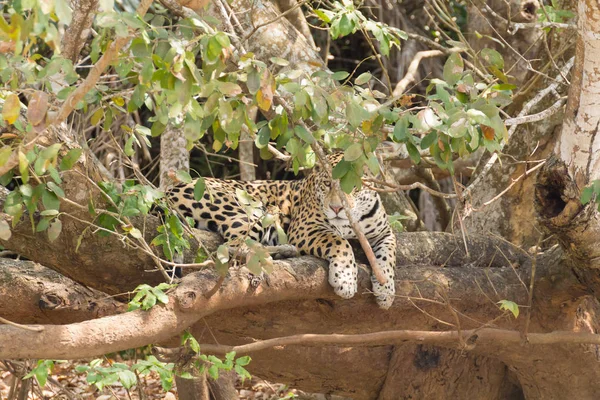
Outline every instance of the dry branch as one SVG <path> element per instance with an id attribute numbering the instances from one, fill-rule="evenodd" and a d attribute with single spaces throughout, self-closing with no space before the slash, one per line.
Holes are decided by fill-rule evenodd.
<path id="1" fill-rule="evenodd" d="M 373 333 L 348 335 L 342 334 L 304 334 L 259 341 L 243 345 L 232 346 L 207 344 L 201 344 L 202 351 L 212 354 L 225 354 L 234 350 L 238 354 L 247 354 L 278 346 L 301 345 L 341 345 L 364 346 L 381 345 L 402 342 L 411 342 L 444 345 L 460 348 L 461 341 L 468 344 L 462 350 L 473 350 L 478 344 L 489 343 L 508 345 L 522 345 L 524 340 L 522 335 L 519 331 L 488 328 L 461 331 L 444 331 L 440 332 L 428 331 L 399 330 L 395 331 L 382 331 Z M 548 333 L 534 333 L 526 335 L 525 342 L 530 345 L 569 344 L 593 344 L 600 345 L 600 334 L 583 332 L 556 331 Z"/>

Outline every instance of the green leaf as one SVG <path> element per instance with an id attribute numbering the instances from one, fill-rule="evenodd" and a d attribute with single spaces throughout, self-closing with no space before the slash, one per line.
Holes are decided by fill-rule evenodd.
<path id="1" fill-rule="evenodd" d="M 502 300 L 497 303 L 500 304 L 500 309 L 503 310 L 507 310 L 511 312 L 514 316 L 516 319 L 519 315 L 519 308 L 517 304 L 511 301 L 507 300 Z"/>
<path id="2" fill-rule="evenodd" d="M 50 242 L 52 242 L 56 240 L 60 234 L 62 229 L 62 224 L 60 220 L 57 219 L 49 226 L 48 231 L 48 238 Z"/>
<path id="3" fill-rule="evenodd" d="M 331 18 L 333 15 L 333 13 L 331 11 L 327 10 L 317 9 L 312 10 L 314 11 L 318 18 L 327 23 L 329 23 L 331 22 Z"/>
<path id="4" fill-rule="evenodd" d="M 394 140 L 398 142 L 403 142 L 407 140 L 408 138 L 408 119 L 406 118 L 400 118 L 396 123 L 395 128 L 394 126 L 393 136 Z"/>
<path id="5" fill-rule="evenodd" d="M 18 155 L 19 161 L 19 172 L 21 176 L 23 183 L 27 183 L 29 179 L 29 162 L 27 158 L 23 152 L 19 151 Z"/>
<path id="6" fill-rule="evenodd" d="M 282 58 L 276 57 L 271 57 L 270 60 L 272 63 L 281 66 L 287 66 L 291 63 L 287 60 Z"/>
<path id="7" fill-rule="evenodd" d="M 0 149 L 0 167 L 5 165 L 12 153 L 12 148 L 9 146 L 5 146 Z"/>
<path id="8" fill-rule="evenodd" d="M 443 71 L 443 77 L 446 82 L 450 85 L 454 85 L 461 77 L 464 70 L 464 63 L 460 54 L 456 53 L 452 53 L 448 58 L 444 66 Z"/>
<path id="9" fill-rule="evenodd" d="M 305 141 L 306 143 L 311 144 L 315 142 L 314 136 L 305 128 L 301 125 L 296 125 L 294 129 L 294 131 L 298 137 Z"/>
<path id="10" fill-rule="evenodd" d="M 419 151 L 413 143 L 409 142 L 406 143 L 407 150 L 411 159 L 414 164 L 419 164 L 420 162 L 420 155 Z"/>
<path id="11" fill-rule="evenodd" d="M 189 173 L 190 172 L 188 172 L 184 170 L 178 170 L 176 173 L 176 177 L 177 181 L 187 184 L 188 184 L 192 183 L 192 179 Z"/>
<path id="12" fill-rule="evenodd" d="M 55 0 L 54 4 L 55 12 L 61 23 L 68 25 L 72 22 L 72 11 L 69 5 L 67 0 Z"/>
<path id="13" fill-rule="evenodd" d="M 10 227 L 7 221 L 1 218 L 0 223 L 0 240 L 9 240 L 12 234 Z"/>
<path id="14" fill-rule="evenodd" d="M 47 182 L 47 186 L 52 192 L 58 196 L 58 197 L 63 198 L 65 197 L 65 194 L 63 190 L 55 183 L 50 181 L 51 182 Z"/>
<path id="15" fill-rule="evenodd" d="M 203 197 L 206 188 L 205 181 L 203 177 L 199 177 L 196 181 L 194 187 L 194 198 L 196 201 L 200 201 Z"/>
<path id="16" fill-rule="evenodd" d="M 437 140 L 438 136 L 437 132 L 434 130 L 427 135 L 423 138 L 420 145 L 422 150 L 423 149 L 427 149 L 429 147 Z"/>
<path id="17" fill-rule="evenodd" d="M 359 188 L 362 184 L 361 179 L 353 170 L 351 170 L 341 178 L 340 183 L 342 190 L 346 193 L 350 194 L 355 188 Z"/>
<path id="18" fill-rule="evenodd" d="M 75 148 L 68 151 L 68 152 L 62 159 L 60 163 L 60 168 L 62 171 L 69 170 L 71 169 L 74 164 L 75 164 L 81 155 L 83 150 L 79 148 Z"/>
<path id="19" fill-rule="evenodd" d="M 136 384 L 137 380 L 137 378 L 134 372 L 127 370 L 123 370 L 118 372 L 119 381 L 120 381 L 123 386 L 127 389 L 129 389 Z"/>
<path id="20" fill-rule="evenodd" d="M 361 106 L 354 101 L 350 101 L 346 106 L 346 117 L 351 126 L 355 127 L 359 127 L 363 121 L 370 118 L 370 113 Z"/>
<path id="21" fill-rule="evenodd" d="M 372 74 L 368 72 L 367 72 L 360 74 L 355 80 L 355 85 L 361 85 L 368 82 L 368 81 L 372 79 Z"/>
<path id="22" fill-rule="evenodd" d="M 353 165 L 348 162 L 344 160 L 341 160 L 333 169 L 332 174 L 332 178 L 334 179 L 338 179 L 342 178 L 351 168 L 352 166 Z"/>
<path id="23" fill-rule="evenodd" d="M 236 365 L 244 366 L 248 365 L 251 361 L 251 358 L 248 356 L 242 356 L 244 357 L 240 357 L 235 361 Z"/>
<path id="24" fill-rule="evenodd" d="M 142 309 L 144 310 L 148 310 L 155 306 L 156 304 L 157 299 L 155 295 L 149 292 L 148 292 L 142 301 Z"/>
<path id="25" fill-rule="evenodd" d="M 488 48 L 484 48 L 481 52 L 481 57 L 485 60 L 486 64 L 494 66 L 500 70 L 504 69 L 504 61 L 502 55 L 498 51 Z"/>
<path id="26" fill-rule="evenodd" d="M 587 204 L 590 202 L 594 195 L 594 191 L 592 186 L 588 186 L 583 189 L 581 195 L 580 200 L 583 205 Z"/>
<path id="27" fill-rule="evenodd" d="M 133 147 L 133 143 L 135 139 L 134 135 L 132 133 L 128 138 L 123 149 L 125 154 L 130 157 L 135 153 L 135 151 Z"/>
<path id="28" fill-rule="evenodd" d="M 152 292 L 156 297 L 159 302 L 163 304 L 168 304 L 169 302 L 169 297 L 160 289 L 156 287 L 152 289 Z"/>
<path id="29" fill-rule="evenodd" d="M 349 73 L 345 71 L 338 71 L 331 75 L 332 79 L 339 81 L 346 79 L 349 75 Z"/>
<path id="30" fill-rule="evenodd" d="M 350 34 L 351 33 L 355 30 L 355 25 L 354 21 L 349 18 L 348 14 L 343 14 L 339 22 L 339 37 L 343 37 Z"/>
<path id="31" fill-rule="evenodd" d="M 354 143 L 347 148 L 344 153 L 344 160 L 350 162 L 357 160 L 362 154 L 363 156 L 363 146 L 359 143 Z"/>
<path id="32" fill-rule="evenodd" d="M 56 194 L 48 190 L 44 190 L 43 194 L 42 195 L 42 202 L 46 210 L 59 210 L 60 205 L 60 201 Z"/>
<path id="33" fill-rule="evenodd" d="M 235 372 L 238 374 L 242 381 L 242 382 L 246 379 L 250 379 L 252 378 L 250 374 L 246 369 L 241 366 L 236 364 L 234 367 Z"/>

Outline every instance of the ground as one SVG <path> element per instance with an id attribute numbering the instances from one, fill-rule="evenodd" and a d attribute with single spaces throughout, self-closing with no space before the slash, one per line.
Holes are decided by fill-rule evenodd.
<path id="1" fill-rule="evenodd" d="M 29 394 L 28 400 L 60 400 L 64 399 L 105 400 L 136 400 L 140 398 L 137 387 L 131 388 L 129 395 L 123 386 L 119 384 L 99 390 L 93 385 L 87 384 L 85 374 L 75 372 L 75 366 L 84 364 L 85 360 L 79 361 L 66 361 L 56 365 L 46 385 L 41 391 L 37 387 L 34 393 Z M 324 395 L 310 395 L 294 389 L 289 389 L 286 385 L 270 383 L 258 378 L 254 378 L 250 381 L 236 383 L 240 400 L 272 400 L 287 399 L 326 400 Z M 177 390 L 175 386 L 167 393 L 162 388 L 158 374 L 153 373 L 141 378 L 144 383 L 144 392 L 146 400 L 177 400 Z M 12 381 L 12 376 L 0 362 L 0 399 L 7 399 Z M 334 395 L 334 399 L 342 400 L 343 399 Z"/>

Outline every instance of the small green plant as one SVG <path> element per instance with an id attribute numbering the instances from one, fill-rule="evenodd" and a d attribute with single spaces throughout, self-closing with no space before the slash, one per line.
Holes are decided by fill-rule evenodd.
<path id="1" fill-rule="evenodd" d="M 28 374 L 23 377 L 23 379 L 27 379 L 32 377 L 36 377 L 35 378 L 37 382 L 40 387 L 44 387 L 46 384 L 48 376 L 51 372 L 55 364 L 55 360 L 38 360 L 37 364 Z"/>
<path id="2" fill-rule="evenodd" d="M 520 313 L 519 307 L 516 303 L 508 300 L 501 300 L 497 303 L 500 304 L 500 309 L 510 311 L 514 316 L 516 319 L 519 315 L 519 311 Z"/>
<path id="3" fill-rule="evenodd" d="M 114 362 L 107 367 L 101 366 L 103 359 L 95 359 L 88 364 L 90 365 L 79 365 L 74 369 L 78 372 L 87 374 L 86 380 L 87 382 L 96 386 L 100 390 L 107 386 L 112 386 L 118 382 L 123 385 L 126 389 L 129 389 L 137 383 L 137 377 L 127 364 Z"/>
<path id="4" fill-rule="evenodd" d="M 401 214 L 397 212 L 395 212 L 395 213 L 388 216 L 389 223 L 391 228 L 397 232 L 402 232 L 404 231 L 404 227 L 401 221 L 409 219 L 409 217 Z"/>
<path id="5" fill-rule="evenodd" d="M 194 366 L 200 374 L 205 372 L 213 379 L 218 379 L 220 371 L 229 371 L 234 370 L 244 382 L 245 379 L 251 379 L 251 375 L 244 367 L 250 363 L 251 359 L 249 356 L 245 356 L 235 359 L 236 352 L 230 352 L 225 355 L 225 359 L 223 360 L 213 355 L 200 354 L 201 349 L 199 344 L 190 332 L 185 331 L 182 337 L 182 345 L 189 347 L 192 351 L 196 353 L 196 359 L 194 362 Z M 185 373 L 180 375 L 185 378 L 190 378 L 193 376 L 189 373 Z"/>
<path id="6" fill-rule="evenodd" d="M 137 309 L 148 310 L 155 306 L 157 302 L 164 304 L 168 304 L 169 298 L 164 292 L 164 291 L 177 286 L 173 284 L 161 283 L 158 286 L 152 287 L 146 284 L 139 285 L 134 291 L 135 295 L 133 299 L 128 304 L 128 311 L 132 311 Z"/>

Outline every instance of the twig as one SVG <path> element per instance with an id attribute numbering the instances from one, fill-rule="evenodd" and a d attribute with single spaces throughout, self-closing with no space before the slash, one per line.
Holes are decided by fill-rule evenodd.
<path id="1" fill-rule="evenodd" d="M 525 171 L 525 172 L 515 179 L 513 181 L 510 185 L 497 195 L 491 199 L 486 202 L 482 204 L 482 206 L 477 208 L 473 208 L 473 211 L 480 211 L 484 207 L 489 205 L 497 200 L 510 190 L 515 184 L 525 177 L 529 176 L 532 173 L 540 168 L 545 164 L 545 160 L 534 167 L 530 169 Z"/>
<path id="2" fill-rule="evenodd" d="M 553 115 L 561 109 L 562 105 L 566 102 L 566 98 L 561 98 L 552 105 L 546 109 L 538 113 L 534 114 L 520 116 L 513 118 L 509 118 L 504 121 L 505 126 L 511 126 L 511 132 L 508 134 L 512 134 L 518 125 L 539 121 L 543 120 Z"/>
<path id="3" fill-rule="evenodd" d="M 437 191 L 432 189 L 420 182 L 416 182 L 408 185 L 401 185 L 389 183 L 384 181 L 372 178 L 363 178 L 363 182 L 368 182 L 377 184 L 391 188 L 389 189 L 380 189 L 369 186 L 371 189 L 382 192 L 395 192 L 399 190 L 407 190 L 420 189 L 425 191 L 433 196 L 435 196 L 447 199 L 453 199 L 459 197 L 455 194 L 445 193 Z"/>
<path id="4" fill-rule="evenodd" d="M 527 312 L 526 319 L 523 331 L 523 336 L 524 340 L 528 341 L 528 331 L 530 323 L 531 317 L 533 297 L 533 293 L 535 281 L 535 277 L 537 262 L 537 254 L 532 254 L 531 263 L 531 269 L 529 289 L 528 298 L 528 307 Z M 537 245 L 534 249 L 537 251 L 541 243 L 543 236 L 540 236 Z"/>
<path id="5" fill-rule="evenodd" d="M 534 29 L 553 28 L 572 29 L 576 29 L 577 26 L 574 24 L 551 22 L 545 22 L 539 23 L 535 22 L 527 23 L 517 23 L 509 21 L 497 13 L 487 4 L 483 3 L 484 9 L 497 19 L 506 24 L 509 28 L 508 32 L 512 35 L 516 34 L 519 29 Z"/>
<path id="6" fill-rule="evenodd" d="M 271 24 L 291 13 L 306 3 L 306 0 L 305 0 L 298 2 L 296 5 L 291 8 L 280 14 L 275 18 L 269 21 L 260 24 L 254 27 L 252 31 L 243 38 L 242 43 L 244 43 L 257 31 L 261 28 Z"/>
<path id="7" fill-rule="evenodd" d="M 410 84 L 414 82 L 416 78 L 416 74 L 422 59 L 427 58 L 437 57 L 445 55 L 456 52 L 462 52 L 466 51 L 466 49 L 455 47 L 454 48 L 441 50 L 430 50 L 420 51 L 415 54 L 409 66 L 405 75 L 396 85 L 392 93 L 393 96 L 398 96 L 402 95 Z"/>
<path id="8" fill-rule="evenodd" d="M 242 345 L 235 346 L 208 344 L 201 344 L 200 348 L 206 353 L 212 353 L 223 354 L 234 351 L 239 355 L 263 350 L 279 346 L 306 344 L 342 345 L 366 346 L 375 344 L 405 341 L 438 344 L 457 342 L 460 336 L 466 343 L 489 342 L 520 345 L 521 341 L 521 332 L 506 329 L 484 328 L 480 329 L 464 330 L 461 335 L 456 331 L 420 331 L 406 330 L 386 331 L 364 334 L 304 334 L 264 340 Z M 600 334 L 584 332 L 560 331 L 556 331 L 548 333 L 535 333 L 529 334 L 529 345 L 568 344 L 593 344 L 600 345 Z"/>
<path id="9" fill-rule="evenodd" d="M 24 325 L 13 322 L 1 317 L 0 318 L 0 322 L 9 325 L 22 329 L 36 332 L 40 332 L 44 330 L 44 326 L 28 325 Z"/>

